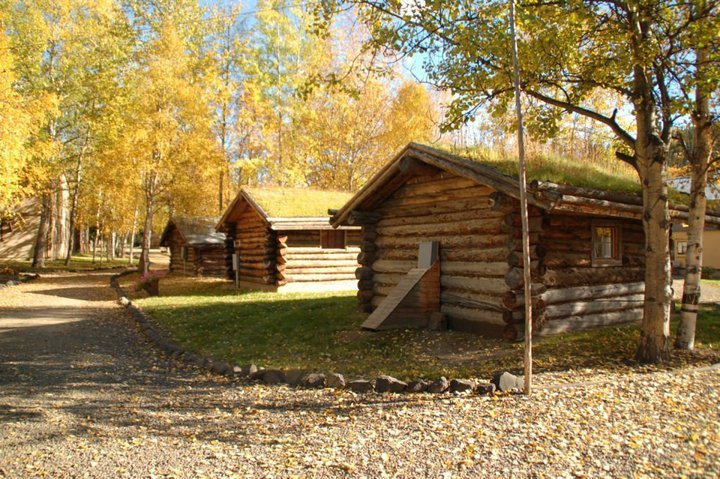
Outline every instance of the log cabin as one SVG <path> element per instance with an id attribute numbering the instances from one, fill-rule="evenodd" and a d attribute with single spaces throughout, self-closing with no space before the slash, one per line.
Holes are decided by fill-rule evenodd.
<path id="1" fill-rule="evenodd" d="M 168 222 L 160 238 L 160 245 L 169 248 L 170 254 L 170 261 L 169 270 L 174 273 L 196 276 L 202 276 L 225 277 L 225 235 L 214 230 L 218 218 L 194 217 L 173 217 Z"/>
<path id="2" fill-rule="evenodd" d="M 349 193 L 309 189 L 283 188 L 245 188 L 241 189 L 225 212 L 215 228 L 226 234 L 226 273 L 229 279 L 237 280 L 238 287 L 271 291 L 332 291 L 356 289 L 355 272 L 358 266 L 357 259 L 359 251 L 360 227 L 354 226 L 331 227 L 327 208 L 337 207 L 345 203 L 350 197 Z M 233 255 L 236 256 L 237 265 L 233 265 Z"/>
<path id="3" fill-rule="evenodd" d="M 360 265 L 357 271 L 359 309 L 371 314 L 362 327 L 375 330 L 399 327 L 426 327 L 439 324 L 454 329 L 513 339 L 523 336 L 524 304 L 518 179 L 479 162 L 422 145 L 410 144 L 375 176 L 339 210 L 333 212 L 332 224 L 362 226 Z M 636 320 L 642 317 L 644 285 L 644 242 L 642 197 L 636 195 L 533 180 L 528 189 L 530 242 L 534 319 L 537 334 L 550 334 Z M 673 206 L 669 214 L 677 222 L 687 218 L 688 207 Z M 720 217 L 708 215 L 708 223 L 720 223 Z"/>

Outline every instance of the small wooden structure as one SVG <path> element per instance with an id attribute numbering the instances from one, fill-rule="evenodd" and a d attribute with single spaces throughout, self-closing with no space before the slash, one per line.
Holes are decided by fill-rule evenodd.
<path id="1" fill-rule="evenodd" d="M 474 161 L 421 145 L 410 144 L 333 216 L 332 225 L 362 225 L 362 240 L 357 273 L 360 309 L 370 313 L 381 307 L 388 311 L 398 310 L 383 304 L 397 300 L 395 290 L 418 264 L 418 244 L 425 241 L 439 241 L 440 274 L 439 309 L 452 329 L 521 338 L 524 319 L 523 281 L 518 180 Z M 636 320 L 642 317 L 644 282 L 644 243 L 642 198 L 634 195 L 535 181 L 529 187 L 528 192 L 535 327 L 543 334 Z M 671 214 L 675 220 L 687 219 L 687 207 L 672 207 Z M 415 326 L 424 327 L 429 318 L 415 315 Z M 707 223 L 720 223 L 720 217 L 708 215 Z M 389 316 L 402 313 L 388 313 L 387 321 L 407 322 Z"/>
<path id="2" fill-rule="evenodd" d="M 160 238 L 160 246 L 169 247 L 170 253 L 170 272 L 198 276 L 207 276 L 224 277 L 226 272 L 225 259 L 225 235 L 214 230 L 218 218 L 196 217 L 174 217 L 169 220 Z"/>
<path id="3" fill-rule="evenodd" d="M 19 203 L 13 210 L 8 212 L 4 215 L 0 211 L 0 260 L 27 260 L 32 258 L 34 252 L 36 239 L 40 222 L 40 202 L 34 198 L 28 198 Z"/>
<path id="4" fill-rule="evenodd" d="M 277 291 L 320 291 L 356 289 L 356 283 L 354 275 L 358 265 L 357 258 L 359 251 L 360 227 L 350 226 L 333 229 L 329 222 L 328 208 L 340 206 L 352 196 L 348 193 L 307 189 L 281 188 L 243 188 L 226 210 L 217 225 L 217 230 L 226 233 L 226 275 L 231 279 L 238 279 L 239 287 Z M 237 259 L 237 270 L 233 266 L 233 254 Z"/>

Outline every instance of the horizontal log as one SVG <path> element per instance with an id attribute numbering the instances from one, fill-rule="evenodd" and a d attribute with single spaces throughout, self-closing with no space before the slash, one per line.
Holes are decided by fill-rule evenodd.
<path id="1" fill-rule="evenodd" d="M 561 333 L 569 331 L 573 331 L 589 329 L 597 327 L 640 321 L 643 316 L 643 308 L 637 308 L 624 311 L 581 316 L 564 319 L 549 320 L 544 323 L 538 334 L 543 336 Z"/>
<path id="2" fill-rule="evenodd" d="M 472 308 L 468 308 L 446 304 L 441 304 L 441 312 L 451 318 L 456 318 L 465 320 L 500 325 L 504 325 L 502 313 L 498 311 L 486 309 Z"/>
<path id="3" fill-rule="evenodd" d="M 285 254 L 290 256 L 313 255 L 318 255 L 322 256 L 334 254 L 353 254 L 357 255 L 360 251 L 359 247 L 338 248 L 330 249 L 324 248 L 316 247 L 287 247 Z"/>
<path id="4" fill-rule="evenodd" d="M 446 304 L 471 308 L 475 307 L 485 309 L 489 309 L 498 311 L 502 311 L 505 309 L 502 303 L 502 297 L 498 295 L 481 294 L 464 290 L 448 288 L 444 288 L 441 293 L 441 303 Z"/>
<path id="5" fill-rule="evenodd" d="M 352 279 L 352 274 L 342 273 L 325 273 L 321 274 L 296 274 L 289 276 L 285 278 L 288 283 L 295 282 L 293 283 L 302 282 L 322 282 L 329 281 L 348 280 Z"/>
<path id="6" fill-rule="evenodd" d="M 489 189 L 481 186 L 474 181 L 462 177 L 454 176 L 455 177 L 441 178 L 422 183 L 407 183 L 392 196 L 397 197 L 414 197 L 440 193 L 446 191 L 468 188 L 476 188 L 479 190 L 487 191 L 488 196 L 493 191 Z"/>
<path id="7" fill-rule="evenodd" d="M 461 290 L 477 292 L 488 294 L 503 294 L 509 289 L 502 278 L 473 278 L 461 276 L 457 276 L 441 275 L 441 286 L 444 288 L 451 288 Z M 396 284 L 396 282 L 390 284 Z"/>
<path id="8" fill-rule="evenodd" d="M 376 260 L 372 265 L 372 270 L 376 273 L 397 273 L 404 274 L 417 266 L 417 261 L 402 261 L 380 260 Z"/>
<path id="9" fill-rule="evenodd" d="M 505 275 L 509 269 L 507 262 L 486 262 L 482 261 L 476 262 L 454 262 L 446 261 L 441 263 L 441 273 L 451 275 L 474 276 L 496 277 Z"/>
<path id="10" fill-rule="evenodd" d="M 355 270 L 358 266 L 356 259 L 338 259 L 340 260 L 332 259 L 314 260 L 312 261 L 295 259 L 291 257 L 286 264 L 287 270 L 293 270 L 303 268 L 328 268 L 341 267 L 345 268 L 349 267 Z"/>
<path id="11" fill-rule="evenodd" d="M 371 268 L 367 267 L 361 267 L 356 269 L 355 274 L 355 278 L 359 280 L 372 280 L 373 278 L 373 272 Z"/>
<path id="12" fill-rule="evenodd" d="M 359 301 L 368 302 L 372 300 L 374 294 L 372 290 L 359 290 L 356 295 Z"/>
<path id="13" fill-rule="evenodd" d="M 508 264 L 513 267 L 522 267 L 523 263 L 522 252 L 516 251 L 512 251 L 508 253 L 505 259 Z M 546 253 L 546 249 L 540 245 L 532 245 L 530 248 L 530 257 L 531 261 L 537 261 L 545 257 Z"/>
<path id="14" fill-rule="evenodd" d="M 411 197 L 392 197 L 383 203 L 383 209 L 398 208 L 409 206 L 433 205 L 441 202 L 455 201 L 473 198 L 473 199 L 484 196 L 489 196 L 493 189 L 482 187 L 468 188 L 446 191 L 430 194 Z"/>
<path id="15" fill-rule="evenodd" d="M 618 267 L 578 268 L 569 268 L 554 270 L 549 268 L 542 279 L 548 288 L 559 287 L 567 287 L 591 285 L 632 283 L 644 280 L 644 268 L 640 267 L 626 267 L 620 266 Z"/>
<path id="16" fill-rule="evenodd" d="M 361 225 L 372 224 L 377 222 L 380 217 L 380 213 L 376 211 L 362 211 L 356 210 L 351 212 L 347 219 L 347 224 L 352 225 Z"/>
<path id="17" fill-rule="evenodd" d="M 491 248 L 467 248 L 463 247 L 453 248 L 444 248 L 440 247 L 440 261 L 475 261 L 479 262 L 486 261 L 490 262 L 501 261 L 505 261 L 508 255 L 508 251 L 505 247 Z M 409 247 L 403 248 L 398 247 L 380 250 L 375 253 L 375 259 L 402 260 L 408 260 L 417 261 L 418 255 L 418 247 Z"/>
<path id="18" fill-rule="evenodd" d="M 633 282 L 635 283 L 615 284 L 606 284 L 591 286 L 583 286 L 558 289 L 549 289 L 541 295 L 547 305 L 581 300 L 642 294 L 644 291 L 644 282 Z"/>
<path id="19" fill-rule="evenodd" d="M 387 235 L 395 237 L 410 236 L 443 235 L 499 234 L 504 232 L 503 226 L 499 222 L 485 219 L 472 219 L 466 218 L 465 220 L 452 223 L 440 223 L 416 225 L 403 225 L 382 227 L 378 226 L 377 231 L 380 236 Z"/>
<path id="20" fill-rule="evenodd" d="M 507 273 L 504 276 L 505 284 L 511 289 L 516 289 L 521 288 L 524 284 L 524 273 L 523 268 L 515 267 L 508 269 Z M 540 262 L 531 262 L 531 278 L 536 280 L 545 274 L 545 268 Z"/>
<path id="21" fill-rule="evenodd" d="M 435 235 L 428 235 L 422 238 L 422 241 L 439 241 L 441 249 L 446 248 L 466 247 L 472 248 L 498 247 L 507 245 L 510 238 L 507 234 L 457 235 L 448 235 L 439 234 Z M 398 246 L 414 248 L 416 251 L 420 240 L 414 241 L 402 237 L 382 236 L 375 241 L 376 246 L 381 249 L 397 247 Z"/>
<path id="22" fill-rule="evenodd" d="M 302 275 L 309 274 L 313 275 L 330 274 L 328 275 L 344 274 L 350 278 L 353 278 L 358 265 L 350 265 L 348 266 L 318 267 L 298 267 L 288 268 L 284 269 L 286 277 L 294 277 L 298 275 Z"/>
<path id="23" fill-rule="evenodd" d="M 373 263 L 377 258 L 376 254 L 375 253 L 371 253 L 361 252 L 361 253 L 357 255 L 357 262 L 360 264 L 365 265 L 369 265 Z"/>
<path id="24" fill-rule="evenodd" d="M 470 219 L 479 219 L 483 218 L 499 220 L 505 216 L 501 213 L 494 212 L 486 208 L 481 208 L 476 207 L 468 209 L 462 209 L 455 212 L 447 213 L 438 213 L 422 215 L 416 212 L 408 212 L 408 214 L 403 216 L 384 218 L 377 223 L 376 228 L 381 228 L 393 226 L 418 225 L 425 224 L 436 224 L 453 223 Z"/>
<path id="25" fill-rule="evenodd" d="M 452 213 L 482 209 L 483 206 L 489 209 L 493 207 L 495 201 L 490 198 L 477 198 L 459 201 L 455 200 L 440 202 L 430 205 L 421 206 L 415 205 L 404 207 L 389 207 L 385 203 L 379 210 L 382 215 L 383 220 L 391 218 L 399 218 L 411 216 L 429 216 L 448 213 Z M 504 210 L 500 209 L 493 211 L 498 211 L 497 217 L 504 216 Z"/>
<path id="26" fill-rule="evenodd" d="M 340 250 L 325 250 L 329 252 L 321 250 L 315 253 L 305 253 L 301 254 L 295 253 L 289 253 L 284 256 L 289 262 L 303 262 L 326 261 L 357 261 L 358 257 L 358 252 L 347 252 Z"/>
<path id="27" fill-rule="evenodd" d="M 371 280 L 358 280 L 357 287 L 361 290 L 372 290 L 375 283 Z"/>
<path id="28" fill-rule="evenodd" d="M 592 262 L 591 255 L 588 253 L 580 253 L 560 252 L 550 251 L 543 260 L 544 264 L 549 268 L 585 267 L 591 266 Z"/>
<path id="29" fill-rule="evenodd" d="M 584 302 L 580 301 L 576 302 L 559 304 L 554 304 L 546 306 L 545 311 L 545 317 L 549 319 L 564 318 L 616 311 L 631 309 L 641 307 L 644 302 L 644 295 L 640 294 L 615 298 L 599 298 Z"/>

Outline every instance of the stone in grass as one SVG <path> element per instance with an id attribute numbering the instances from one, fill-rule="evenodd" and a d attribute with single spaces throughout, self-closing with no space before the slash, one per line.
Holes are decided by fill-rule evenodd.
<path id="1" fill-rule="evenodd" d="M 233 371 L 232 367 L 228 363 L 221 361 L 213 361 L 211 367 L 211 371 L 217 374 L 227 376 L 233 376 Z"/>
<path id="2" fill-rule="evenodd" d="M 375 383 L 375 388 L 378 393 L 392 392 L 396 393 L 403 392 L 407 387 L 407 383 L 390 376 L 384 375 L 377 377 Z"/>
<path id="3" fill-rule="evenodd" d="M 495 384 L 491 383 L 481 383 L 476 387 L 475 391 L 477 394 L 484 395 L 491 395 L 495 393 L 496 388 Z"/>
<path id="4" fill-rule="evenodd" d="M 357 379 L 359 380 L 354 380 L 347 383 L 347 389 L 357 393 L 364 393 L 373 391 L 374 387 L 373 382 L 367 380 L 361 379 Z"/>
<path id="5" fill-rule="evenodd" d="M 464 379 L 451 379 L 449 387 L 449 391 L 455 393 L 469 392 L 473 390 L 476 384 L 473 381 Z"/>
<path id="6" fill-rule="evenodd" d="M 268 369 L 266 370 L 262 370 L 255 373 L 260 375 L 259 379 L 261 379 L 265 384 L 274 385 L 279 384 L 287 382 L 283 371 L 276 369 Z"/>
<path id="7" fill-rule="evenodd" d="M 427 381 L 421 380 L 414 380 L 414 381 L 409 382 L 405 392 L 415 393 L 419 393 L 427 391 L 429 384 Z"/>
<path id="8" fill-rule="evenodd" d="M 235 371 L 239 376 L 246 377 L 251 377 L 258 372 L 258 367 L 254 364 L 246 364 L 241 367 L 237 366 Z"/>
<path id="9" fill-rule="evenodd" d="M 441 377 L 433 382 L 428 386 L 428 392 L 433 393 L 441 393 L 447 390 L 449 386 L 449 381 L 445 377 Z"/>
<path id="10" fill-rule="evenodd" d="M 307 371 L 301 370 L 290 370 L 285 372 L 285 377 L 288 384 L 293 387 L 297 387 L 301 385 L 304 377 L 307 373 Z"/>
<path id="11" fill-rule="evenodd" d="M 507 372 L 501 372 L 494 375 L 491 382 L 495 385 L 496 389 L 500 391 L 511 391 L 522 390 L 524 387 L 524 376 L 516 376 Z"/>
<path id="12" fill-rule="evenodd" d="M 312 373 L 304 376 L 302 381 L 302 385 L 307 388 L 323 388 L 326 382 L 326 378 L 324 374 L 318 373 Z"/>
<path id="13" fill-rule="evenodd" d="M 326 386 L 329 388 L 333 388 L 340 389 L 345 387 L 346 383 L 343 375 L 338 373 L 330 373 L 326 378 Z"/>

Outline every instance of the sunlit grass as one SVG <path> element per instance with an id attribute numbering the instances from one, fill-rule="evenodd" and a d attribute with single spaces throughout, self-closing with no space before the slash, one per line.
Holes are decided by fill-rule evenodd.
<path id="1" fill-rule="evenodd" d="M 522 371 L 523 345 L 454 331 L 403 330 L 380 332 L 363 331 L 359 328 L 367 315 L 356 311 L 355 292 L 325 293 L 282 293 L 235 291 L 231 283 L 220 280 L 169 276 L 160 282 L 160 296 L 150 298 L 133 291 L 134 277 L 123 277 L 123 286 L 135 299 L 135 303 L 149 313 L 174 340 L 191 350 L 237 364 L 254 363 L 264 367 L 313 370 L 325 372 L 337 371 L 355 377 L 372 377 L 379 374 L 389 374 L 404 379 L 421 377 L 430 378 L 441 376 L 489 378 L 497 370 Z M 559 371 L 580 368 L 628 368 L 632 361 L 639 336 L 638 324 L 631 324 L 537 339 L 534 348 L 535 371 Z M 720 310 L 704 306 L 698 326 L 698 341 L 701 349 L 717 352 L 720 345 Z M 677 354 L 678 364 L 694 359 Z"/>
<path id="2" fill-rule="evenodd" d="M 31 271 L 38 272 L 47 272 L 67 270 L 86 271 L 109 268 L 117 268 L 125 266 L 130 266 L 127 259 L 121 259 L 109 260 L 97 257 L 93 263 L 92 255 L 88 254 L 82 255 L 74 255 L 71 260 L 70 264 L 66 266 L 64 259 L 52 260 L 46 260 L 43 268 L 32 269 L 32 261 L 28 260 L 4 260 L 0 259 L 0 270 L 8 268 L 21 272 L 27 272 Z"/>

